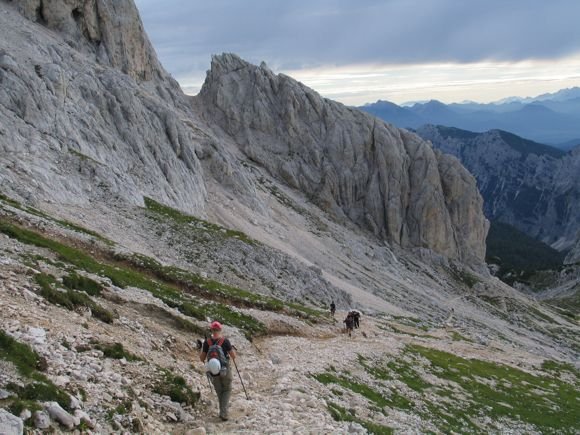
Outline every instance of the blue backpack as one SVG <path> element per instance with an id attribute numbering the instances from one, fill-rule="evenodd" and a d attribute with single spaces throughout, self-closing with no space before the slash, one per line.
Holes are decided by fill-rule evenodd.
<path id="1" fill-rule="evenodd" d="M 217 376 L 221 377 L 226 376 L 228 368 L 228 360 L 222 346 L 226 338 L 222 337 L 216 341 L 213 341 L 211 337 L 207 339 L 208 349 L 206 360 L 207 361 L 213 358 L 218 359 L 221 367 L 220 372 Z"/>

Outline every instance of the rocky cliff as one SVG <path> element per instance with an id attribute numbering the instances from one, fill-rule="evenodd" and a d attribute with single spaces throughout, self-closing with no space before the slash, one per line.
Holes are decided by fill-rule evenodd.
<path id="1" fill-rule="evenodd" d="M 484 210 L 488 218 L 507 223 L 530 235 L 560 250 L 568 249 L 575 243 L 580 223 L 580 150 L 576 149 L 566 153 L 556 149 L 524 139 L 509 133 L 498 130 L 494 130 L 484 133 L 476 133 L 447 127 L 428 125 L 418 129 L 417 133 L 442 151 L 456 156 L 475 177 L 484 200 Z"/>
<path id="2" fill-rule="evenodd" d="M 177 84 L 161 68 L 145 34 L 134 3 L 130 0 L 100 1 L 35 1 L 1 2 L 0 26 L 2 33 L 0 49 L 0 159 L 3 169 L 0 173 L 1 187 L 29 200 L 49 200 L 59 203 L 86 204 L 91 199 L 119 200 L 133 204 L 142 204 L 143 195 L 153 196 L 190 212 L 203 212 L 206 196 L 203 173 L 195 153 L 196 131 L 187 124 L 187 103 Z M 31 20 L 23 19 L 18 10 Z"/>
<path id="3" fill-rule="evenodd" d="M 149 40 L 145 33 L 136 7 L 133 1 L 121 0 L 19 0 L 13 2 L 24 16 L 59 33 L 67 43 L 77 50 L 89 55 L 101 64 L 116 68 L 138 80 L 150 80 L 155 77 L 161 77 L 166 75 L 159 63 Z"/>
<path id="4" fill-rule="evenodd" d="M 449 257 L 472 263 L 480 262 L 484 259 L 487 223 L 481 213 L 482 201 L 472 177 L 456 159 L 435 151 L 415 134 L 392 127 L 369 115 L 323 98 L 314 91 L 285 75 L 272 73 L 265 64 L 254 66 L 231 54 L 213 57 L 211 68 L 201 91 L 194 103 L 207 122 L 220 127 L 228 135 L 235 139 L 247 157 L 268 169 L 270 174 L 292 187 L 305 193 L 320 207 L 343 222 L 349 221 L 372 231 L 375 235 L 406 248 L 427 248 Z"/>

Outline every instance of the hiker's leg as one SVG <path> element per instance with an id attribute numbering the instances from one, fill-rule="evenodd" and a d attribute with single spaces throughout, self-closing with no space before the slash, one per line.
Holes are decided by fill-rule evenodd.
<path id="1" fill-rule="evenodd" d="M 222 393 L 220 399 L 220 417 L 224 418 L 228 418 L 229 402 L 231 394 L 232 386 L 232 371 L 229 369 L 225 377 L 221 378 L 222 388 Z"/>
<path id="2" fill-rule="evenodd" d="M 212 382 L 214 386 L 216 392 L 219 408 L 219 415 L 222 416 L 222 407 L 223 387 L 221 377 L 217 376 L 216 377 L 212 377 Z"/>

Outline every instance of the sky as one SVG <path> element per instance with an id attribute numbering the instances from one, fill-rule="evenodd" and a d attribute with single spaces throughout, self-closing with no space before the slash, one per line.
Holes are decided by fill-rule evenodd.
<path id="1" fill-rule="evenodd" d="M 359 105 L 381 99 L 400 103 L 436 99 L 446 102 L 474 101 L 489 102 L 512 96 L 532 96 L 568 87 L 580 86 L 580 0 L 227 0 L 136 0 L 146 30 L 165 68 L 178 80 L 185 92 L 195 95 L 202 85 L 213 54 L 232 52 L 253 63 L 265 61 L 273 71 L 288 74 L 327 97 L 352 105 Z"/>

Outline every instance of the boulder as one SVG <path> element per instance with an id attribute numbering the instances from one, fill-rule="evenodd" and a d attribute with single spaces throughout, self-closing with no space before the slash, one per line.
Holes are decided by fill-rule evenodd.
<path id="1" fill-rule="evenodd" d="M 51 419 L 56 421 L 71 431 L 75 426 L 76 420 L 71 414 L 66 411 L 56 402 L 49 402 L 45 404 L 45 409 Z"/>
<path id="2" fill-rule="evenodd" d="M 49 415 L 46 412 L 42 411 L 36 411 L 34 414 L 34 426 L 38 429 L 44 430 L 49 428 L 51 423 Z"/>
<path id="3" fill-rule="evenodd" d="M 19 435 L 23 434 L 23 430 L 24 426 L 22 419 L 13 415 L 7 411 L 0 408 L 0 434 L 5 435 Z"/>

